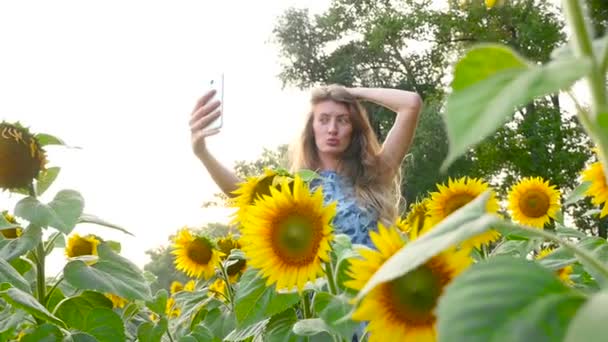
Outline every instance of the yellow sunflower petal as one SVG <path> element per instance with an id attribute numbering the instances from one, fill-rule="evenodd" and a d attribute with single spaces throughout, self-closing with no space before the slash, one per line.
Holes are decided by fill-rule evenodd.
<path id="1" fill-rule="evenodd" d="M 591 185 L 585 194 L 588 196 L 592 197 L 592 203 L 599 206 L 603 205 L 603 208 L 600 214 L 600 219 L 608 215 L 608 185 L 603 167 L 600 162 L 595 162 L 582 172 L 582 179 L 585 181 L 591 182 Z"/>

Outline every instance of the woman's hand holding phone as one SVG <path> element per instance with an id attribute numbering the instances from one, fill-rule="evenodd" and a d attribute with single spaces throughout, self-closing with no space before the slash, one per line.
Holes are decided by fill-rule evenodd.
<path id="1" fill-rule="evenodd" d="M 189 124 L 191 132 L 191 141 L 193 150 L 196 156 L 200 158 L 206 153 L 205 138 L 216 134 L 220 131 L 221 125 L 211 125 L 221 119 L 222 112 L 221 111 L 221 101 L 213 99 L 218 94 L 218 89 L 212 89 L 204 94 L 197 102 L 191 114 Z"/>

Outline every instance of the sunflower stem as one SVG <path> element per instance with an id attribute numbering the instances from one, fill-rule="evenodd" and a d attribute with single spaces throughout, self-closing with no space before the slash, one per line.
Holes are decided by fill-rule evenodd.
<path id="1" fill-rule="evenodd" d="M 46 289 L 45 278 L 45 253 L 44 246 L 42 242 L 40 242 L 37 247 L 36 251 L 37 257 L 36 265 L 37 277 L 37 290 L 38 300 L 43 306 L 45 303 L 45 298 L 46 294 L 45 293 Z"/>
<path id="2" fill-rule="evenodd" d="M 43 305 L 46 306 L 46 305 L 52 294 L 57 287 L 64 279 L 64 278 L 62 275 L 55 283 L 50 290 L 49 290 L 44 299 Z"/>
<path id="3" fill-rule="evenodd" d="M 587 251 L 568 241 L 562 239 L 555 235 L 538 228 L 520 225 L 504 221 L 498 221 L 495 226 L 506 229 L 513 229 L 522 230 L 536 235 L 561 245 L 573 251 L 581 260 L 586 262 L 587 264 L 595 269 L 608 279 L 608 269 L 603 264 Z"/>
<path id="4" fill-rule="evenodd" d="M 168 327 L 166 332 L 168 337 L 170 341 L 170 342 L 174 342 L 174 341 L 171 335 L 170 330 Z"/>
<path id="5" fill-rule="evenodd" d="M 335 273 L 332 262 L 330 259 L 329 261 L 325 263 L 325 270 L 328 281 L 329 290 L 331 295 L 337 295 L 338 293 L 337 285 L 336 284 Z"/>
<path id="6" fill-rule="evenodd" d="M 220 267 L 222 272 L 223 279 L 226 285 L 226 287 L 228 294 L 229 299 L 231 308 L 234 313 L 234 306 L 235 308 L 234 299 L 234 295 L 229 279 L 226 268 L 223 263 L 220 263 Z"/>
<path id="7" fill-rule="evenodd" d="M 310 298 L 309 293 L 304 292 L 302 295 L 302 301 L 304 318 L 307 319 L 312 318 L 311 306 L 311 302 Z"/>

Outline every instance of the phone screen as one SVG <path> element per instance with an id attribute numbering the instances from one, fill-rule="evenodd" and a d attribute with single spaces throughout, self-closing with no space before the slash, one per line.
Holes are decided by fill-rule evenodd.
<path id="1" fill-rule="evenodd" d="M 223 97 L 224 89 L 224 73 L 219 74 L 211 77 L 208 82 L 208 89 L 215 89 L 216 93 L 213 100 L 220 100 L 220 105 L 217 110 L 221 111 L 221 115 L 207 126 L 204 130 L 211 130 L 221 128 L 223 124 L 223 116 L 224 112 L 223 109 L 224 101 Z"/>

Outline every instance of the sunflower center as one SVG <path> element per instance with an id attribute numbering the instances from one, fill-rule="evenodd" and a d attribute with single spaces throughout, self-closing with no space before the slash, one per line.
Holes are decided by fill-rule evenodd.
<path id="1" fill-rule="evenodd" d="M 537 218 L 546 215 L 550 206 L 550 200 L 549 196 L 545 193 L 541 191 L 535 190 L 529 190 L 522 195 L 519 201 L 519 207 L 523 214 L 529 217 Z"/>
<path id="2" fill-rule="evenodd" d="M 309 218 L 299 215 L 289 215 L 277 224 L 277 228 L 273 235 L 273 246 L 275 251 L 280 255 L 281 259 L 290 264 L 302 264 L 309 263 L 315 257 L 318 247 L 318 243 L 320 239 L 314 228 L 313 224 Z"/>
<path id="3" fill-rule="evenodd" d="M 462 193 L 464 194 L 457 194 L 451 197 L 446 201 L 445 206 L 445 213 L 446 217 L 448 216 L 455 211 L 468 203 L 474 199 L 475 197 L 469 194 L 468 194 Z"/>
<path id="4" fill-rule="evenodd" d="M 428 265 L 423 265 L 394 280 L 387 284 L 387 294 L 386 299 L 393 315 L 408 324 L 415 325 L 423 325 L 432 323 L 435 319 L 433 312 L 443 288 L 443 283 L 440 274 L 436 274 Z"/>
<path id="5" fill-rule="evenodd" d="M 226 271 L 229 276 L 233 276 L 239 273 L 246 265 L 246 260 L 241 259 L 227 267 Z"/>
<path id="6" fill-rule="evenodd" d="M 200 265 L 208 264 L 212 257 L 212 252 L 211 248 L 207 242 L 202 239 L 198 238 L 189 243 L 187 250 L 187 254 L 189 259 Z"/>
<path id="7" fill-rule="evenodd" d="M 82 238 L 74 242 L 71 249 L 72 254 L 71 257 L 76 257 L 86 255 L 93 255 L 93 244 L 89 241 Z"/>

